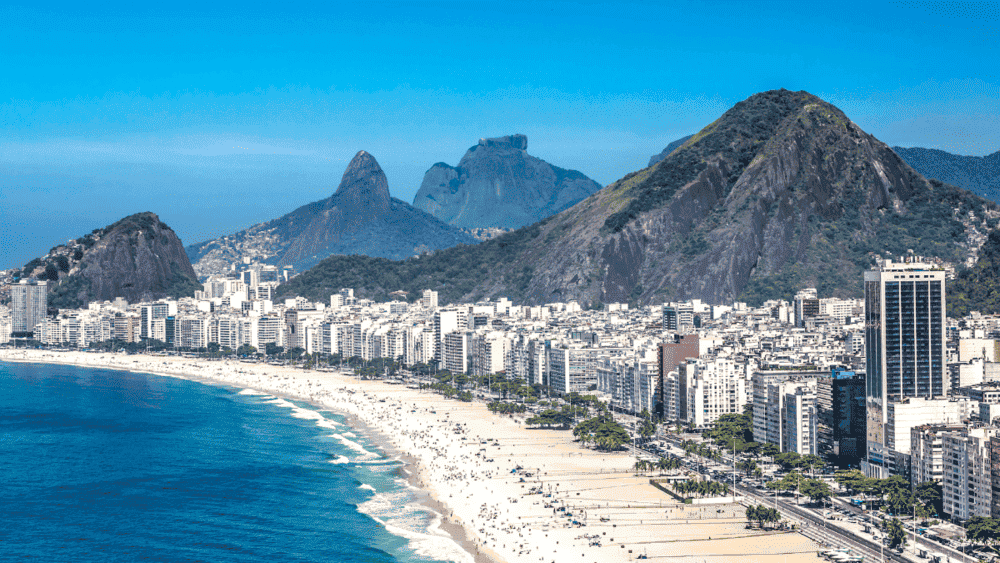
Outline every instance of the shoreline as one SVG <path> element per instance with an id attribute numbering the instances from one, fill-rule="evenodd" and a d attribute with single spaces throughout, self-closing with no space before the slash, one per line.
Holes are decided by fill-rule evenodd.
<path id="1" fill-rule="evenodd" d="M 473 557 L 475 563 L 506 563 L 491 551 L 479 549 L 469 533 L 460 523 L 453 521 L 449 508 L 435 496 L 434 492 L 423 479 L 423 470 L 419 460 L 406 452 L 399 450 L 379 431 L 352 414 L 338 413 L 344 416 L 349 426 L 370 437 L 376 442 L 375 447 L 389 457 L 399 458 L 403 463 L 399 469 L 406 474 L 402 477 L 412 487 L 419 490 L 418 504 L 438 514 L 441 520 L 440 528 L 449 534 L 459 546 Z M 313 405 L 325 409 L 327 408 L 319 404 Z"/>
<path id="2" fill-rule="evenodd" d="M 439 528 L 477 563 L 550 562 L 572 558 L 582 562 L 629 561 L 644 555 L 676 561 L 815 561 L 818 546 L 798 533 L 764 535 L 746 531 L 742 505 L 681 506 L 649 484 L 649 476 L 633 474 L 634 458 L 618 453 L 600 453 L 578 446 L 569 432 L 526 428 L 514 418 L 493 414 L 481 403 L 466 403 L 376 380 L 361 380 L 338 373 L 236 361 L 92 352 L 0 349 L 0 361 L 59 364 L 130 371 L 236 388 L 249 388 L 343 415 L 350 426 L 365 434 L 382 454 L 400 459 L 407 484 L 419 490 L 418 503 L 440 515 Z"/>

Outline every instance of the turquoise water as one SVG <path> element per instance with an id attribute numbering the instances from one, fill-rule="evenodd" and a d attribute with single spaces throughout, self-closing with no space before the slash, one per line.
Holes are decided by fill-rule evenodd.
<path id="1" fill-rule="evenodd" d="M 400 463 L 377 452 L 369 439 L 346 425 L 340 416 L 311 406 L 251 392 L 144 374 L 53 365 L 0 363 L 0 559 L 60 561 L 301 561 L 366 562 L 471 561 L 437 526 L 439 517 L 416 504 L 421 493 L 408 487 L 400 476 Z"/>

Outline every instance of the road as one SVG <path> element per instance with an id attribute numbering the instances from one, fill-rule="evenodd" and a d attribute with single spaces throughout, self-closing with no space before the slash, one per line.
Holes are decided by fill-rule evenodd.
<path id="1" fill-rule="evenodd" d="M 950 546 L 946 546 L 922 536 L 916 535 L 916 545 L 929 551 L 939 553 L 948 556 L 954 561 L 970 563 L 978 563 L 978 558 L 967 555 L 956 549 Z M 858 507 L 845 502 L 841 500 L 841 506 L 856 516 L 864 519 L 864 512 Z M 908 531 L 907 536 L 907 543 L 913 542 L 914 538 L 912 531 Z"/>
<path id="2" fill-rule="evenodd" d="M 834 525 L 812 510 L 796 504 L 786 498 L 777 497 L 777 505 L 784 515 L 792 518 L 800 523 L 808 523 L 808 527 L 803 527 L 803 534 L 829 545 L 850 547 L 870 561 L 890 561 L 902 563 L 911 561 L 893 551 L 881 548 L 879 543 Z M 939 543 L 918 535 L 916 539 L 916 545 L 930 552 L 946 555 L 953 561 L 969 563 L 976 563 L 977 559 L 951 547 Z M 736 485 L 737 490 L 758 503 L 767 506 L 775 506 L 775 496 L 763 494 L 756 490 L 742 485 Z M 861 520 L 869 518 L 859 507 L 844 503 L 844 507 Z M 907 533 L 907 542 L 912 551 L 914 538 L 912 533 Z M 655 457 L 654 453 L 638 448 L 642 453 Z M 667 440 L 675 443 L 681 440 Z"/>
<path id="3" fill-rule="evenodd" d="M 865 556 L 866 561 L 892 561 L 900 563 L 911 563 L 906 559 L 893 551 L 886 549 L 880 552 L 880 545 L 874 541 L 870 540 L 838 527 L 830 525 L 819 515 L 784 498 L 778 497 L 777 501 L 778 507 L 784 516 L 793 518 L 801 524 L 808 524 L 801 530 L 807 536 L 832 546 L 843 546 L 851 548 L 857 553 Z M 743 494 L 761 504 L 767 506 L 774 506 L 776 497 L 763 495 L 756 491 L 738 484 L 737 489 Z"/>

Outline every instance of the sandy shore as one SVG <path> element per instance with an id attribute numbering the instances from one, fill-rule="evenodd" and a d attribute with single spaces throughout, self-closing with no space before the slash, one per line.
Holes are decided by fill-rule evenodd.
<path id="1" fill-rule="evenodd" d="M 796 532 L 769 533 L 745 529 L 744 508 L 739 505 L 711 505 L 704 507 L 679 504 L 649 484 L 649 477 L 632 474 L 633 458 L 627 455 L 598 453 L 574 443 L 571 432 L 527 429 L 515 418 L 491 414 L 482 403 L 465 403 L 379 381 L 362 381 L 341 374 L 236 362 L 153 356 L 131 356 L 101 353 L 0 350 L 0 361 L 72 364 L 158 374 L 257 390 L 307 402 L 346 415 L 351 422 L 380 436 L 386 450 L 404 452 L 413 481 L 430 493 L 432 505 L 450 521 L 442 527 L 480 562 L 593 562 L 630 561 L 643 554 L 652 560 L 689 562 L 748 561 L 816 561 L 818 545 Z M 587 523 L 582 528 L 570 524 L 574 520 Z"/>

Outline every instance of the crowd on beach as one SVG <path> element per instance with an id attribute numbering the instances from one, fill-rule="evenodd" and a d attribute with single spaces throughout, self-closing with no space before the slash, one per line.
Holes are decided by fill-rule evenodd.
<path id="1" fill-rule="evenodd" d="M 352 417 L 382 437 L 388 449 L 403 452 L 414 460 L 415 480 L 444 507 L 445 517 L 465 530 L 464 546 L 477 561 L 530 562 L 595 562 L 663 558 L 673 561 L 788 561 L 816 559 L 816 545 L 798 533 L 747 531 L 744 506 L 734 504 L 701 506 L 681 505 L 649 484 L 649 477 L 633 473 L 634 458 L 624 453 L 599 453 L 574 443 L 571 432 L 528 429 L 514 417 L 491 414 L 484 404 L 456 402 L 428 392 L 377 381 L 362 381 L 344 374 L 226 361 L 210 361 L 170 357 L 0 349 L 0 360 L 71 364 L 159 374 L 213 382 L 307 402 Z"/>

